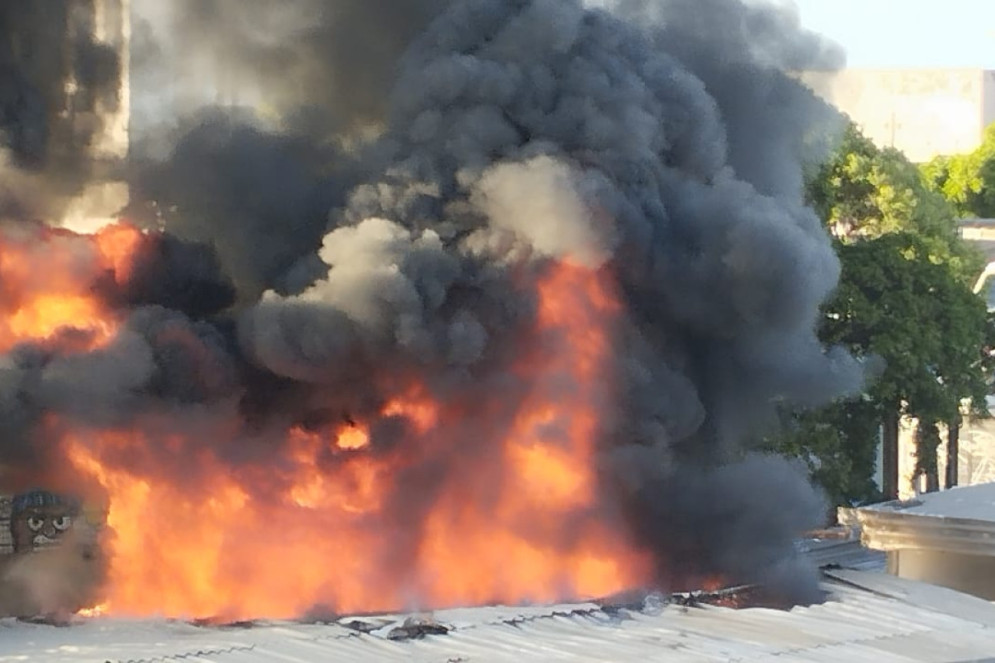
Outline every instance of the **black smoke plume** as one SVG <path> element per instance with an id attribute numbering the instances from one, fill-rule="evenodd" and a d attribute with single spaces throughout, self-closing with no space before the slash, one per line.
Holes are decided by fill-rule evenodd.
<path id="1" fill-rule="evenodd" d="M 174 2 L 172 11 L 139 24 L 135 71 L 165 81 L 157 62 L 172 53 L 175 71 L 218 70 L 223 100 L 265 107 L 249 121 L 241 109 L 202 109 L 213 101 L 172 95 L 163 107 L 197 112 L 179 117 L 143 116 L 132 137 L 143 150 L 134 179 L 148 224 L 215 248 L 237 291 L 203 255 L 189 279 L 167 250 L 128 301 L 139 304 L 118 340 L 90 356 L 64 357 L 26 346 L 0 360 L 0 419 L 5 431 L 0 463 L 28 473 L 54 463 L 39 425 L 43 412 L 58 412 L 81 426 L 171 424 L 198 430 L 211 415 L 238 413 L 245 425 L 237 452 L 224 451 L 233 466 L 267 457 L 279 443 L 267 430 L 373 417 L 373 452 L 404 444 L 411 431 L 397 420 L 375 419 L 394 375 L 417 375 L 440 401 L 480 397 L 514 405 L 526 390 L 507 373 L 535 311 L 535 299 L 520 286 L 522 278 L 561 258 L 611 270 L 619 282 L 624 311 L 613 349 L 617 402 L 604 405 L 600 477 L 604 502 L 620 507 L 637 540 L 658 556 L 660 584 L 718 573 L 736 582 L 769 582 L 799 601 L 814 597 L 814 575 L 793 562 L 791 538 L 823 519 L 823 500 L 793 464 L 750 453 L 780 405 L 814 406 L 859 387 L 861 371 L 845 352 L 820 346 L 814 332 L 819 306 L 835 287 L 840 267 L 817 216 L 802 203 L 802 169 L 835 118 L 787 72 L 839 64 L 839 55 L 781 9 L 726 0 L 624 1 L 594 9 L 577 0 L 479 0 L 383 2 L 297 0 L 281 2 Z M 436 476 L 460 470 L 435 461 L 398 477 L 395 489 L 399 560 L 431 502 Z M 173 453 L 158 468 L 190 482 L 191 467 Z M 186 442 L 188 454 L 214 438 L 198 434 Z M 493 432 L 467 431 L 467 438 L 485 445 Z"/>

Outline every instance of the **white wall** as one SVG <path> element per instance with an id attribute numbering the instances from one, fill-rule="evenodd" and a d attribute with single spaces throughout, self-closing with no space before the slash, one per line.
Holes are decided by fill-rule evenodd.
<path id="1" fill-rule="evenodd" d="M 983 125 L 986 127 L 995 123 L 995 71 L 986 71 L 984 74 L 984 96 L 983 119 Z"/>
<path id="2" fill-rule="evenodd" d="M 959 436 L 958 461 L 958 486 L 976 485 L 995 481 L 995 419 L 967 419 L 962 425 Z M 917 485 L 915 480 L 916 450 L 915 434 L 916 420 L 905 418 L 901 423 L 899 438 L 899 499 L 909 499 L 920 493 L 924 486 Z M 938 456 L 937 460 L 940 488 L 944 489 L 947 461 L 947 429 L 941 425 L 940 430 L 942 442 L 937 451 Z"/>
<path id="3" fill-rule="evenodd" d="M 914 162 L 926 161 L 939 154 L 954 154 L 972 151 L 979 145 L 984 127 L 989 119 L 995 120 L 995 72 L 976 69 L 848 69 L 838 72 L 804 72 L 800 78 L 819 95 L 849 115 L 878 146 L 899 148 Z"/>

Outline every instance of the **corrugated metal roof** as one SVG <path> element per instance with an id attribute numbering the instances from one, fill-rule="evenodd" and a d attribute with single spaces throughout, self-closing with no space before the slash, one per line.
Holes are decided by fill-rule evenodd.
<path id="1" fill-rule="evenodd" d="M 69 629 L 0 620 L 0 662 L 174 661 L 223 663 L 349 661 L 460 663 L 540 661 L 765 661 L 902 663 L 921 662 L 953 663 L 995 657 L 995 605 L 954 591 L 876 573 L 842 570 L 827 573 L 825 588 L 832 596 L 825 604 L 786 611 L 756 608 L 742 609 L 648 604 L 645 610 L 605 609 L 593 604 L 527 608 L 496 607 L 439 611 L 424 623 L 449 632 L 412 639 L 394 639 L 409 616 L 346 619 L 330 624 L 266 623 L 247 628 L 204 628 L 177 621 L 126 621 L 101 618 Z"/>
<path id="2" fill-rule="evenodd" d="M 831 567 L 869 571 L 885 571 L 887 564 L 887 558 L 884 552 L 867 548 L 861 543 L 859 530 L 847 530 L 845 536 L 840 536 L 829 538 L 809 538 L 798 541 L 797 546 L 798 551 L 820 568 Z"/>

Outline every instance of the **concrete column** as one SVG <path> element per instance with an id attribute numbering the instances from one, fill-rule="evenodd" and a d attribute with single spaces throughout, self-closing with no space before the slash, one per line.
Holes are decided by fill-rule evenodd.
<path id="1" fill-rule="evenodd" d="M 899 417 L 897 412 L 886 415 L 882 425 L 882 470 L 883 476 L 882 480 L 884 497 L 888 500 L 897 499 L 899 491 L 899 471 L 898 452 L 899 430 Z"/>

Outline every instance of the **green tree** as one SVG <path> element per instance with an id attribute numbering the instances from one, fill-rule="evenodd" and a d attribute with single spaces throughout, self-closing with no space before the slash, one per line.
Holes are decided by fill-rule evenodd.
<path id="1" fill-rule="evenodd" d="M 846 129 L 836 150 L 808 180 L 806 194 L 811 205 L 825 222 L 831 233 L 845 243 L 875 238 L 899 232 L 912 233 L 924 243 L 929 260 L 946 264 L 953 273 L 966 280 L 976 277 L 983 265 L 980 255 L 960 240 L 955 209 L 939 194 L 924 183 L 919 169 L 900 152 L 892 148 L 879 149 L 851 123 Z"/>
<path id="2" fill-rule="evenodd" d="M 958 422 L 961 404 L 966 399 L 983 407 L 988 389 L 989 362 L 987 353 L 992 330 L 984 302 L 970 291 L 970 283 L 979 272 L 983 261 L 957 234 L 956 213 L 942 197 L 927 187 L 915 166 L 896 150 L 879 150 L 852 125 L 844 136 L 839 148 L 810 179 L 808 190 L 810 201 L 834 236 L 842 267 L 841 281 L 832 299 L 824 305 L 820 336 L 827 345 L 842 345 L 867 363 L 873 378 L 859 397 L 842 401 L 820 411 L 794 416 L 788 431 L 770 442 L 774 448 L 806 459 L 815 477 L 838 504 L 875 498 L 872 479 L 879 429 L 884 435 L 886 476 L 890 467 L 895 482 L 898 423 L 903 415 L 919 419 L 919 469 L 936 486 L 936 424 Z"/>
<path id="3" fill-rule="evenodd" d="M 995 218 L 995 123 L 987 127 L 981 145 L 974 151 L 968 154 L 951 156 L 939 156 L 922 166 L 922 173 L 925 180 L 932 189 L 941 193 L 953 206 L 960 217 Z"/>
<path id="4" fill-rule="evenodd" d="M 832 504 L 843 505 L 876 501 L 880 496 L 872 476 L 877 454 L 876 443 L 881 420 L 875 404 L 867 396 L 840 401 L 820 410 L 787 414 L 781 433 L 768 441 L 769 448 L 779 453 L 797 457 L 806 462 L 813 480 L 823 488 Z"/>
<path id="5" fill-rule="evenodd" d="M 983 408 L 988 390 L 988 367 L 985 361 L 988 317 L 985 304 L 944 264 L 929 259 L 929 248 L 916 236 L 909 233 L 897 233 L 839 247 L 844 272 L 839 289 L 828 307 L 821 335 L 828 344 L 842 343 L 858 356 L 882 358 L 885 367 L 867 389 L 882 421 L 903 416 L 919 418 L 923 444 L 932 444 L 932 436 L 924 434 L 935 424 L 955 421 L 965 398 Z M 919 448 L 919 469 L 929 477 L 936 472 L 935 449 Z"/>

